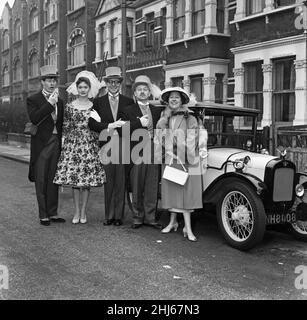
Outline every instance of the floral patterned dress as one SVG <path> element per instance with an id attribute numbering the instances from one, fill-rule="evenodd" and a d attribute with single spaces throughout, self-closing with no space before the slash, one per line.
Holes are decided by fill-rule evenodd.
<path id="1" fill-rule="evenodd" d="M 91 131 L 88 127 L 88 122 L 92 108 L 85 110 L 78 110 L 71 104 L 67 104 L 64 113 L 64 115 L 62 149 L 60 157 L 58 162 L 56 174 L 53 182 L 59 185 L 75 187 L 101 187 L 106 180 L 104 168 L 100 161 L 98 154 L 99 150 L 98 137 L 96 133 Z"/>

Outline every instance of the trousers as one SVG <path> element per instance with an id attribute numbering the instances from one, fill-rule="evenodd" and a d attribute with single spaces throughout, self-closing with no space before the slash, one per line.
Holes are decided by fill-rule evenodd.
<path id="1" fill-rule="evenodd" d="M 151 164 L 146 164 L 142 163 L 133 166 L 130 173 L 130 182 L 132 190 L 133 224 L 152 224 L 156 223 L 156 214 L 158 198 L 159 170 L 159 165 Z"/>
<path id="2" fill-rule="evenodd" d="M 105 202 L 105 219 L 122 219 L 124 213 L 125 197 L 125 166 L 122 164 L 109 164 L 104 166 L 106 177 L 106 182 L 104 186 Z"/>
<path id="3" fill-rule="evenodd" d="M 35 179 L 35 186 L 39 212 L 39 218 L 44 219 L 52 217 L 57 215 L 58 205 L 58 186 L 55 184 L 53 182 L 57 167 L 57 163 L 60 155 L 60 144 L 59 139 L 56 134 L 52 136 L 45 147 L 40 154 L 37 160 L 34 165 Z"/>

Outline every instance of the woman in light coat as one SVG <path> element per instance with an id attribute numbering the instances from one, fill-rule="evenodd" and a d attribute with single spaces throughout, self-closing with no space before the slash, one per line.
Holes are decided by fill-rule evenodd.
<path id="1" fill-rule="evenodd" d="M 184 186 L 162 178 L 162 208 L 167 209 L 170 213 L 170 221 L 167 227 L 162 230 L 162 233 L 170 233 L 172 230 L 177 231 L 178 227 L 177 217 L 177 213 L 182 213 L 184 218 L 185 225 L 183 231 L 183 235 L 191 241 L 198 241 L 191 229 L 191 213 L 196 209 L 203 207 L 202 194 L 203 189 L 202 174 L 206 167 L 207 147 L 207 132 L 200 121 L 194 116 L 192 111 L 186 106 L 190 100 L 189 96 L 186 91 L 179 87 L 174 87 L 163 90 L 161 97 L 163 102 L 168 105 L 162 114 L 157 126 L 155 138 L 155 149 L 156 161 L 161 162 L 163 158 L 162 175 L 167 164 L 178 169 L 185 170 L 190 174 Z"/>

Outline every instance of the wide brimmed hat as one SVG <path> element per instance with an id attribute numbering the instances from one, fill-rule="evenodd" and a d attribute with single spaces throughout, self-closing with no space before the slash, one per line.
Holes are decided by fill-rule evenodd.
<path id="1" fill-rule="evenodd" d="M 123 79 L 121 72 L 121 69 L 118 67 L 109 67 L 105 69 L 106 73 L 106 74 L 103 79 L 106 81 L 110 79 L 117 79 L 122 81 Z"/>
<path id="2" fill-rule="evenodd" d="M 41 66 L 40 71 L 41 76 L 40 74 L 41 79 L 52 78 L 58 78 L 59 76 L 58 70 L 56 66 L 50 65 L 46 65 L 42 67 Z"/>
<path id="3" fill-rule="evenodd" d="M 185 90 L 180 87 L 171 87 L 163 90 L 161 94 L 161 99 L 164 103 L 168 103 L 171 92 L 178 92 L 180 95 L 182 100 L 182 104 L 188 104 L 190 101 L 190 99 L 189 95 Z"/>
<path id="4" fill-rule="evenodd" d="M 94 98 L 98 95 L 99 91 L 104 85 L 104 83 L 99 81 L 95 74 L 94 73 L 89 71 L 84 70 L 80 72 L 79 72 L 76 77 L 74 82 L 70 85 L 66 91 L 70 94 L 76 96 L 78 95 L 77 82 L 80 78 L 86 78 L 90 81 L 91 87 L 89 91 L 88 96 L 90 98 Z"/>
<path id="5" fill-rule="evenodd" d="M 152 84 L 150 78 L 145 75 L 139 75 L 141 76 L 137 76 L 133 84 L 132 89 L 134 92 L 136 88 L 139 85 L 147 85 L 150 91 L 152 90 Z"/>

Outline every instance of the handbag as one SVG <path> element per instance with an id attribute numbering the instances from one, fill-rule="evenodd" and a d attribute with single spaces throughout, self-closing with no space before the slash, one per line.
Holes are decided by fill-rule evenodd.
<path id="1" fill-rule="evenodd" d="M 31 135 L 31 136 L 35 136 L 37 134 L 38 126 L 50 116 L 48 115 L 45 117 L 36 125 L 31 122 L 27 122 L 25 125 L 24 134 Z"/>
<path id="2" fill-rule="evenodd" d="M 184 170 L 182 170 L 172 167 L 171 166 L 173 162 L 173 157 L 169 165 L 166 165 L 166 166 L 163 173 L 163 178 L 167 180 L 183 186 L 185 185 L 189 176 L 189 174 L 186 169 L 182 163 L 178 157 L 178 159 L 183 169 Z"/>

